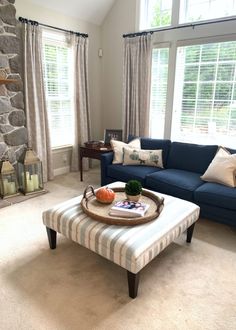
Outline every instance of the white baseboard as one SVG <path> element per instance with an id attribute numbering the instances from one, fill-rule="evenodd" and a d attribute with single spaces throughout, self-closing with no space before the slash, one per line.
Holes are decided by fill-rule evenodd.
<path id="1" fill-rule="evenodd" d="M 54 176 L 56 176 L 68 173 L 70 172 L 70 166 L 64 166 L 66 167 L 57 168 L 59 169 L 54 169 L 53 174 L 54 172 Z"/>

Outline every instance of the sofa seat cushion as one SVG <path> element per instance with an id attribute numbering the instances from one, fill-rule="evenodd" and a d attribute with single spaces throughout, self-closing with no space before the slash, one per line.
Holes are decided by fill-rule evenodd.
<path id="1" fill-rule="evenodd" d="M 236 188 L 228 187 L 220 184 L 214 183 L 204 183 L 202 186 L 198 187 L 194 193 L 194 201 L 199 204 L 202 203 L 215 206 L 220 207 L 227 209 L 236 210 Z"/>
<path id="2" fill-rule="evenodd" d="M 203 184 L 203 182 L 200 178 L 199 174 L 187 171 L 181 170 L 171 169 L 168 169 L 157 172 L 148 175 L 146 179 L 146 183 L 147 187 L 156 191 L 178 197 L 189 201 L 193 201 L 193 193 L 195 189 Z"/>
<path id="3" fill-rule="evenodd" d="M 132 165 L 126 166 L 118 164 L 114 164 L 116 165 L 109 165 L 107 168 L 107 175 L 112 178 L 116 178 L 116 181 L 120 181 L 127 182 L 127 181 L 132 179 L 139 180 L 142 184 L 144 187 L 145 183 L 145 179 L 148 174 L 161 170 L 160 168 L 149 166 Z"/>

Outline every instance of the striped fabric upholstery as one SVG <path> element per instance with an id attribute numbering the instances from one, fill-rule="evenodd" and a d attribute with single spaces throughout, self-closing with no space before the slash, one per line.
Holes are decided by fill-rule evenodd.
<path id="1" fill-rule="evenodd" d="M 94 220 L 84 214 L 80 206 L 81 196 L 72 199 L 48 210 L 43 213 L 43 223 L 48 227 L 62 234 L 72 240 L 121 266 L 132 273 L 137 273 L 154 258 L 183 232 L 197 220 L 199 216 L 199 207 L 192 203 L 173 197 L 167 195 L 159 194 L 165 198 L 163 210 L 159 218 L 146 224 L 131 227 L 123 226 L 107 225 Z M 118 186 L 122 186 L 122 183 L 110 184 L 110 187 Z"/>

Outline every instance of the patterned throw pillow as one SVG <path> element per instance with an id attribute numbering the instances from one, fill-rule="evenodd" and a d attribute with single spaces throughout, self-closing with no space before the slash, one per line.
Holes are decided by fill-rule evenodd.
<path id="1" fill-rule="evenodd" d="M 222 147 L 220 147 L 217 152 L 214 158 L 210 164 L 206 171 L 201 178 L 203 180 L 209 182 L 213 182 L 222 184 L 231 187 L 236 187 L 236 177 L 235 179 L 236 171 L 236 154 L 232 154 L 227 150 Z"/>
<path id="2" fill-rule="evenodd" d="M 124 156 L 123 165 L 140 165 L 153 166 L 163 168 L 162 153 L 162 149 L 156 150 L 151 150 L 135 149 L 125 148 L 124 146 Z"/>
<path id="3" fill-rule="evenodd" d="M 113 159 L 113 164 L 118 164 L 123 162 L 123 149 L 124 147 L 131 148 L 141 149 L 140 139 L 138 138 L 136 138 L 129 143 L 127 144 L 121 141 L 113 140 L 110 141 L 114 154 Z"/>

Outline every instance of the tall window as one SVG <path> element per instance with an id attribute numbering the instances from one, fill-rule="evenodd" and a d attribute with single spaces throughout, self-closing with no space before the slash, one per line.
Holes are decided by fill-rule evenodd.
<path id="1" fill-rule="evenodd" d="M 151 96 L 151 103 L 150 118 L 151 136 L 157 138 L 163 138 L 164 136 L 165 115 L 166 105 L 167 84 L 168 72 L 168 62 L 169 48 L 153 48 L 152 65 L 152 73 Z"/>
<path id="2" fill-rule="evenodd" d="M 236 14 L 236 0 L 181 0 L 180 23 L 183 23 L 204 20 L 215 19 L 217 18 L 231 16 Z"/>
<path id="3" fill-rule="evenodd" d="M 73 65 L 72 60 L 72 52 L 71 48 L 66 41 L 64 35 L 52 32 L 43 32 L 43 58 L 46 99 L 48 112 L 52 147 L 58 147 L 66 145 L 71 145 L 73 142 L 73 126 L 73 78 L 72 70 Z"/>
<path id="4" fill-rule="evenodd" d="M 176 72 L 175 97 L 174 113 L 171 138 L 180 141 L 197 141 L 203 143 L 211 143 L 226 144 L 230 138 L 236 138 L 236 42 L 231 42 L 215 43 L 182 47 L 178 47 L 178 54 Z"/>
<path id="5" fill-rule="evenodd" d="M 141 0 L 141 11 L 143 14 L 141 18 L 140 27 L 142 29 L 148 29 L 158 27 L 162 27 L 167 26 L 171 24 L 171 18 L 172 0 Z"/>
<path id="6" fill-rule="evenodd" d="M 142 30 L 158 27 L 153 35 L 152 77 L 150 115 L 150 136 L 156 138 L 167 138 L 178 141 L 205 144 L 216 144 L 235 149 L 236 145 L 236 9 L 236 0 L 180 0 L 168 1 L 140 0 L 141 5 L 140 12 L 140 21 L 143 22 Z M 161 12 L 169 17 L 168 21 L 169 27 L 162 29 Z M 191 26 L 188 22 L 196 22 L 202 20 L 208 20 L 207 24 L 198 24 Z M 154 25 L 154 17 L 158 17 L 158 23 Z M 168 48 L 157 48 L 160 46 L 168 45 Z M 224 21 L 216 18 L 227 17 Z M 231 20 L 227 19 L 231 15 Z M 210 24 L 210 20 L 215 23 Z"/>

